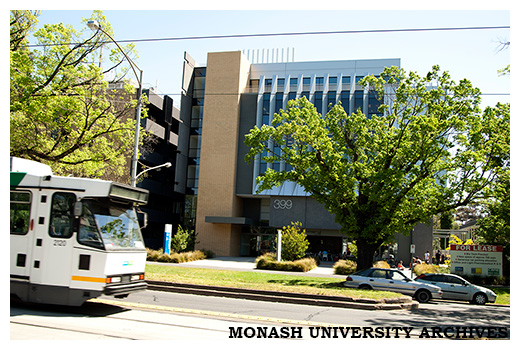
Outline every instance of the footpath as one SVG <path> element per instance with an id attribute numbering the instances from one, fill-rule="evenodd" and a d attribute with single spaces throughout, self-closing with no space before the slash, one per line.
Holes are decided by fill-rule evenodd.
<path id="1" fill-rule="evenodd" d="M 295 293 L 277 292 L 249 289 L 197 285 L 157 281 L 147 280 L 148 289 L 171 292 L 204 295 L 276 302 L 321 306 L 374 310 L 381 310 L 418 309 L 418 303 L 408 296 L 378 300 L 370 299 Z M 308 272 L 297 272 L 264 270 L 256 269 L 254 257 L 218 257 L 214 258 L 177 264 L 174 266 L 185 268 L 199 268 L 238 271 L 252 271 L 261 273 L 280 274 L 304 276 L 337 278 L 339 283 L 347 277 L 334 274 L 333 262 L 321 262 L 320 266 Z M 167 263 L 153 262 L 148 261 L 147 264 L 172 265 Z"/>

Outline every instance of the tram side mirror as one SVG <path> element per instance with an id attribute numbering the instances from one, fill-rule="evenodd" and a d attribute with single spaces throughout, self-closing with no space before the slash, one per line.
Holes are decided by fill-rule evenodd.
<path id="1" fill-rule="evenodd" d="M 138 211 L 138 222 L 139 220 L 140 229 L 146 228 L 148 224 L 148 215 L 147 213 L 142 211 Z"/>
<path id="2" fill-rule="evenodd" d="M 77 217 L 81 216 L 83 212 L 83 206 L 82 202 L 78 201 L 74 203 L 74 216 Z"/>

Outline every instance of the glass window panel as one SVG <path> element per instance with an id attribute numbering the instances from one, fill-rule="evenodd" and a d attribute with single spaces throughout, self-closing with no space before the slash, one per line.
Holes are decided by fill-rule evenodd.
<path id="1" fill-rule="evenodd" d="M 49 235 L 52 237 L 68 238 L 72 236 L 73 230 L 73 223 L 74 221 L 73 210 L 76 199 L 75 195 L 71 193 L 60 193 L 58 192 L 53 194 L 52 201 L 49 229 Z"/>
<path id="2" fill-rule="evenodd" d="M 10 191 L 10 232 L 13 234 L 23 235 L 27 233 L 29 225 L 30 218 L 31 192 Z"/>

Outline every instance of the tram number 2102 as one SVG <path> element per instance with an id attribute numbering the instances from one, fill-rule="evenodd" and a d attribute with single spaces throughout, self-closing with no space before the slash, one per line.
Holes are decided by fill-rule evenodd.
<path id="1" fill-rule="evenodd" d="M 53 242 L 53 246 L 61 247 L 66 246 L 67 242 L 66 240 L 54 240 Z"/>

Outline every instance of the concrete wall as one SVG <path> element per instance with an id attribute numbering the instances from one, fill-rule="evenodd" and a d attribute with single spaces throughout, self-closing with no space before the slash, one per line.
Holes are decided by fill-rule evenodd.
<path id="1" fill-rule="evenodd" d="M 419 257 L 422 261 L 427 250 L 430 252 L 430 259 L 432 255 L 433 231 L 433 227 L 431 222 L 428 223 L 421 223 L 417 224 L 412 232 L 406 236 L 399 234 L 396 237 L 398 245 L 398 252 L 395 260 L 402 260 L 405 266 L 409 266 L 412 255 Z M 415 243 L 415 254 L 410 254 L 410 245 Z"/>
<path id="2" fill-rule="evenodd" d="M 300 222 L 304 228 L 308 229 L 327 230 L 339 230 L 340 226 L 335 222 L 332 214 L 325 209 L 323 205 L 317 202 L 311 197 L 306 197 L 296 196 L 292 197 L 282 196 L 272 196 L 270 199 L 270 226 L 277 227 L 281 227 L 291 225 L 291 222 Z"/>

